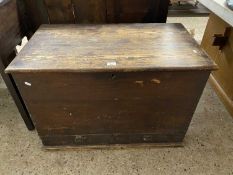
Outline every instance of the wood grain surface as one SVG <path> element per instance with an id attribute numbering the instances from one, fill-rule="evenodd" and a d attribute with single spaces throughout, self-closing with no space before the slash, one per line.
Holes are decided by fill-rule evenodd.
<path id="1" fill-rule="evenodd" d="M 41 71 L 52 72 L 56 71 L 67 72 L 88 72 L 92 71 L 96 72 L 107 71 L 121 71 L 166 70 L 203 70 L 207 69 L 211 70 L 217 68 L 214 62 L 210 60 L 195 41 L 181 24 L 123 24 L 121 25 L 43 25 L 34 35 L 29 42 L 18 55 L 6 70 L 8 72 L 36 72 Z"/>
<path id="2" fill-rule="evenodd" d="M 107 9 L 106 8 L 106 1 L 104 0 L 90 0 L 86 1 L 80 0 L 73 0 L 74 11 L 75 21 L 77 23 L 87 23 L 91 24 L 98 23 L 106 23 L 106 17 L 107 19 L 106 13 Z"/>
<path id="3" fill-rule="evenodd" d="M 150 23 L 154 22 L 159 23 L 165 23 L 167 18 L 169 0 L 35 0 L 18 0 L 19 12 L 21 18 L 22 18 L 21 22 L 23 25 L 27 36 L 31 36 L 31 33 L 35 32 L 41 24 L 51 24 L 84 23 L 93 24 L 99 23 L 103 24 L 108 23 Z"/>
<path id="4" fill-rule="evenodd" d="M 161 0 L 112 0 L 108 0 L 106 1 L 107 11 L 107 20 L 110 22 L 120 23 L 125 22 L 129 23 L 136 22 L 135 20 L 143 22 L 166 22 L 166 17 L 165 20 L 161 16 L 159 20 L 156 15 L 160 16 L 159 15 L 159 12 Z M 163 11 L 166 13 L 166 10 Z"/>
<path id="5" fill-rule="evenodd" d="M 4 64 L 6 67 L 11 60 L 6 60 L 11 54 L 15 49 L 16 45 L 18 45 L 21 41 L 21 33 L 17 10 L 16 0 L 12 0 L 8 2 L 6 2 L 0 6 L 0 56 Z"/>
<path id="6" fill-rule="evenodd" d="M 63 1 L 59 0 L 44 0 L 47 8 L 48 14 L 48 16 L 50 23 L 75 23 L 75 17 L 73 12 L 74 10 L 73 3 L 72 5 L 72 0 L 67 0 Z"/>
<path id="7" fill-rule="evenodd" d="M 23 101 L 17 88 L 11 75 L 4 72 L 5 69 L 9 64 L 15 57 L 16 55 L 16 51 L 15 47 L 19 44 L 21 43 L 21 39 L 23 35 L 20 26 L 19 18 L 17 9 L 17 5 L 16 0 L 3 0 L 5 1 L 1 1 L 0 6 L 0 73 L 13 99 L 24 121 L 29 130 L 33 130 L 34 126 L 31 120 Z"/>
<path id="8" fill-rule="evenodd" d="M 182 142 L 205 84 L 211 71 L 189 71 L 128 72 L 93 72 L 89 73 L 65 72 L 48 72 L 34 72 L 14 73 L 12 74 L 21 93 L 24 99 L 31 116 L 44 145 L 50 146 L 67 145 L 119 144 L 128 143 L 167 143 Z"/>
<path id="9" fill-rule="evenodd" d="M 106 144 L 151 143 L 173 143 L 182 142 L 185 135 L 202 92 L 210 73 L 216 66 L 201 50 L 182 25 L 178 24 L 125 24 L 121 25 L 48 25 L 42 26 L 7 69 L 15 81 L 44 145 L 49 146 L 66 146 Z"/>
<path id="10" fill-rule="evenodd" d="M 210 16 L 205 32 L 203 38 L 201 45 L 202 47 L 209 55 L 218 66 L 219 68 L 218 70 L 213 72 L 211 78 L 211 82 L 214 88 L 226 107 L 233 117 L 233 27 L 228 24 L 219 17 L 212 13 Z M 224 36 L 224 34 L 226 30 L 230 30 L 229 35 L 227 38 L 227 42 L 223 47 L 220 51 L 218 46 L 213 46 L 214 35 L 219 35 L 219 34 Z"/>

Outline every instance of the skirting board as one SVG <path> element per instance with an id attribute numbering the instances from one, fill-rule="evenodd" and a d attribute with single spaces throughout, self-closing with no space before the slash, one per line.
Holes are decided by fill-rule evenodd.
<path id="1" fill-rule="evenodd" d="M 42 146 L 42 149 L 48 151 L 55 151 L 72 150 L 112 150 L 127 149 L 125 148 L 130 149 L 136 148 L 138 149 L 143 148 L 143 149 L 147 148 L 149 149 L 154 148 L 171 147 L 175 148 L 176 147 L 184 147 L 184 143 L 182 142 L 178 142 L 180 143 L 157 143 L 139 144 L 119 144 L 101 145 L 92 145 L 72 146 Z"/>

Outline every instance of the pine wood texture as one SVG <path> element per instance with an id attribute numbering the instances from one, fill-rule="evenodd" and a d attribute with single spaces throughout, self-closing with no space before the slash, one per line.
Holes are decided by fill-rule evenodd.
<path id="1" fill-rule="evenodd" d="M 214 14 L 212 13 L 210 16 L 204 35 L 201 45 L 202 47 L 215 62 L 218 66 L 219 68 L 218 70 L 213 72 L 212 75 L 211 81 L 213 86 L 225 105 L 228 110 L 231 114 L 233 117 L 233 27 L 228 24 L 225 22 L 220 18 Z M 220 34 L 224 36 L 224 33 L 230 29 L 229 35 L 227 39 L 226 45 L 223 46 L 222 50 L 219 50 L 219 46 L 213 46 L 214 35 L 216 34 Z"/>
<path id="2" fill-rule="evenodd" d="M 216 66 L 204 53 L 195 41 L 181 24 L 126 24 L 124 25 L 43 25 L 34 35 L 29 42 L 18 55 L 6 70 L 8 72 L 46 71 L 51 72 L 56 71 L 67 72 L 114 71 L 163 70 L 187 70 L 185 69 L 193 70 L 197 69 L 201 70 L 217 68 Z"/>

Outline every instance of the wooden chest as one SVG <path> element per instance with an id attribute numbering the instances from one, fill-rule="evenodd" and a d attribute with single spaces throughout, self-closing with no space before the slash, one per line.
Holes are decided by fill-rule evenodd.
<path id="1" fill-rule="evenodd" d="M 129 24 L 125 25 L 43 25 L 35 34 L 5 71 L 12 75 L 24 100 L 44 145 L 49 146 L 65 146 L 111 144 L 146 143 L 179 143 L 183 140 L 202 92 L 210 73 L 216 66 L 203 52 L 181 24 Z"/>

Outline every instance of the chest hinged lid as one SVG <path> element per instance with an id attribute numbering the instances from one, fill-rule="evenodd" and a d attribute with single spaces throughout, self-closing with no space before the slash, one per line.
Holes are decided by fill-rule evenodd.
<path id="1" fill-rule="evenodd" d="M 215 63 L 209 59 L 207 55 L 203 52 L 195 41 L 181 24 L 118 24 L 114 25 L 42 25 L 29 41 L 26 45 L 13 61 L 6 70 L 6 72 L 94 72 L 117 71 L 127 72 L 131 71 L 162 70 L 211 70 L 216 68 Z"/>

